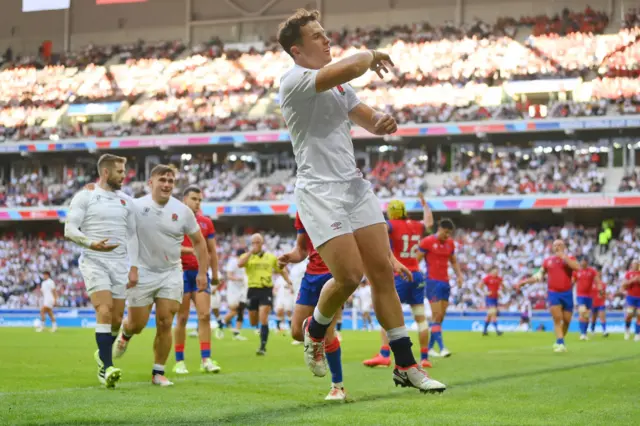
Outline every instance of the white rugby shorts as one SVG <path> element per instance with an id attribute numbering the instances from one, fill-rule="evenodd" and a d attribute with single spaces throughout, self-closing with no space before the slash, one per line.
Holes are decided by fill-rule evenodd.
<path id="1" fill-rule="evenodd" d="M 139 281 L 136 286 L 128 290 L 128 295 L 127 299 L 129 307 L 137 307 L 148 306 L 154 303 L 156 299 L 167 299 L 176 301 L 182 303 L 184 287 L 183 278 L 183 273 L 181 268 L 177 268 L 161 272 L 150 271 L 139 267 Z"/>
<path id="2" fill-rule="evenodd" d="M 230 283 L 227 287 L 227 302 L 228 306 L 233 308 L 237 307 L 241 303 L 247 303 L 247 288 L 245 285 L 239 286 Z"/>
<path id="3" fill-rule="evenodd" d="M 51 297 L 44 297 L 41 304 L 41 307 L 52 308 L 54 307 L 54 299 Z"/>
<path id="4" fill-rule="evenodd" d="M 275 306 L 275 310 L 283 309 L 283 310 L 288 312 L 293 311 L 294 305 L 294 295 L 287 290 L 286 292 L 280 294 L 276 297 Z"/>
<path id="5" fill-rule="evenodd" d="M 127 261 L 112 261 L 101 259 L 90 258 L 82 256 L 79 264 L 79 268 L 83 277 L 86 290 L 89 295 L 99 291 L 111 290 L 112 299 L 126 299 L 126 287 L 128 280 L 129 265 Z"/>
<path id="6" fill-rule="evenodd" d="M 295 196 L 297 209 L 306 231 L 315 247 L 318 247 L 330 240 L 341 235 L 352 233 L 356 230 L 362 228 L 385 221 L 379 201 L 371 189 L 371 184 L 366 180 L 359 177 L 348 182 L 314 183 L 295 188 Z"/>
<path id="7" fill-rule="evenodd" d="M 214 292 L 211 293 L 211 298 L 210 305 L 211 309 L 220 309 L 221 305 L 221 296 L 219 291 Z"/>

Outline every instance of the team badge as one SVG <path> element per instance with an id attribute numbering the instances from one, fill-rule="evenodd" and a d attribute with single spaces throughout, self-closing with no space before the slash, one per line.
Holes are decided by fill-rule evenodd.
<path id="1" fill-rule="evenodd" d="M 336 86 L 337 89 L 341 95 L 345 95 L 346 93 L 343 87 L 340 84 Z"/>
<path id="2" fill-rule="evenodd" d="M 120 199 L 121 204 L 122 206 L 126 206 L 126 201 L 124 199 Z"/>
<path id="3" fill-rule="evenodd" d="M 173 213 L 171 219 L 172 217 L 172 221 L 174 221 L 174 222 L 178 220 L 178 215 L 175 213 Z"/>

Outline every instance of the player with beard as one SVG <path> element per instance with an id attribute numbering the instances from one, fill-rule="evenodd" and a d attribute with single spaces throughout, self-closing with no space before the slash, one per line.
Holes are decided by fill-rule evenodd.
<path id="1" fill-rule="evenodd" d="M 112 389 L 120 379 L 121 371 L 113 366 L 112 355 L 112 347 L 121 324 L 125 305 L 125 291 L 128 279 L 129 253 L 132 249 L 137 250 L 137 245 L 135 211 L 132 199 L 120 191 L 125 175 L 126 158 L 108 154 L 100 156 L 97 164 L 99 179 L 97 185 L 91 185 L 91 189 L 85 188 L 76 194 L 71 201 L 64 232 L 66 238 L 84 247 L 79 263 L 86 289 L 96 313 L 95 337 L 98 348 L 94 356 L 98 366 L 98 381 Z"/>

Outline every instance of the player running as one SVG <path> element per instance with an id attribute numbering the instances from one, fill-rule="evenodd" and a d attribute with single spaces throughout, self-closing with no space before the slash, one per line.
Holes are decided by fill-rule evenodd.
<path id="1" fill-rule="evenodd" d="M 381 77 L 393 64 L 388 54 L 377 51 L 365 51 L 332 63 L 329 39 L 319 22 L 319 12 L 300 9 L 279 26 L 278 41 L 296 64 L 282 76 L 280 87 L 281 110 L 290 133 L 297 166 L 295 197 L 300 218 L 313 244 L 331 271 L 335 281 L 323 287 L 322 294 L 313 314 L 304 324 L 305 362 L 315 376 L 326 375 L 325 335 L 336 314 L 357 288 L 364 274 L 371 281 L 373 302 L 378 320 L 387 331 L 397 367 L 394 371 L 393 380 L 397 385 L 414 387 L 424 391 L 443 391 L 446 386 L 429 378 L 414 360 L 400 302 L 393 283 L 393 270 L 403 267 L 391 254 L 385 220 L 377 198 L 357 167 L 350 132 L 352 122 L 377 135 L 394 134 L 398 125 L 390 115 L 381 113 L 362 103 L 348 82 L 372 70 Z"/>
<path id="2" fill-rule="evenodd" d="M 485 276 L 480 284 L 480 287 L 486 287 L 487 293 L 485 297 L 485 302 L 487 310 L 487 314 L 484 325 L 483 336 L 488 336 L 488 328 L 490 323 L 493 325 L 497 335 L 500 336 L 504 333 L 499 330 L 497 321 L 498 315 L 498 303 L 499 293 L 504 287 L 502 278 L 499 274 L 499 270 L 497 268 L 493 268 L 488 275 Z"/>
<path id="3" fill-rule="evenodd" d="M 117 359 L 124 354 L 132 337 L 142 332 L 148 322 L 152 307 L 155 303 L 156 336 L 153 344 L 154 364 L 152 370 L 152 384 L 164 387 L 174 385 L 165 377 L 165 365 L 171 350 L 172 336 L 171 330 L 174 317 L 183 301 L 184 286 L 182 266 L 180 256 L 185 233 L 191 239 L 197 260 L 198 270 L 195 280 L 197 288 L 202 293 L 208 288 L 207 270 L 209 265 L 207 244 L 192 209 L 171 196 L 175 185 L 175 170 L 167 165 L 157 165 L 152 169 L 150 180 L 151 193 L 134 201 L 137 219 L 138 250 L 132 253 L 131 267 L 129 273 L 128 314 L 117 337 L 114 355 Z"/>
<path id="4" fill-rule="evenodd" d="M 98 349 L 93 356 L 98 366 L 98 381 L 109 388 L 113 388 L 120 379 L 121 370 L 113 366 L 112 347 L 121 324 L 125 305 L 125 293 L 129 263 L 129 252 L 137 246 L 135 210 L 132 199 L 120 191 L 125 175 L 126 158 L 104 153 L 97 161 L 99 180 L 97 184 L 79 191 L 72 199 L 67 216 L 64 233 L 66 238 L 80 245 L 84 248 L 79 261 L 79 267 L 84 280 L 86 289 L 96 313 L 95 337 Z"/>
<path id="5" fill-rule="evenodd" d="M 640 262 L 633 261 L 628 272 L 625 274 L 625 278 L 622 285 L 622 288 L 627 291 L 626 303 L 625 326 L 625 340 L 630 340 L 630 329 L 633 318 L 636 317 L 635 333 L 634 341 L 640 341 Z"/>
<path id="6" fill-rule="evenodd" d="M 56 332 L 57 328 L 56 320 L 53 309 L 56 305 L 58 296 L 57 295 L 55 282 L 51 278 L 51 273 L 46 270 L 43 274 L 43 280 L 41 284 L 41 288 L 42 298 L 40 312 L 40 322 L 36 328 L 36 332 L 41 332 L 44 330 L 46 318 L 44 314 L 48 315 L 52 323 L 51 332 Z"/>
<path id="7" fill-rule="evenodd" d="M 573 272 L 573 279 L 576 284 L 577 300 L 579 316 L 580 336 L 580 340 L 588 340 L 587 334 L 593 301 L 592 296 L 594 289 L 601 289 L 602 287 L 600 283 L 599 274 L 595 268 L 589 266 L 585 257 L 580 261 L 580 269 Z"/>
<path id="8" fill-rule="evenodd" d="M 408 220 L 405 205 L 401 200 L 391 200 L 387 207 L 387 221 L 390 243 L 394 256 L 411 271 L 412 280 L 406 280 L 399 274 L 395 274 L 395 286 L 401 302 L 409 305 L 418 328 L 421 358 L 421 367 L 426 368 L 433 367 L 428 358 L 429 326 L 425 313 L 424 299 L 425 295 L 425 280 L 418 263 L 417 254 L 419 243 L 426 231 L 433 226 L 433 214 L 421 193 L 419 199 L 423 209 L 423 221 Z M 381 329 L 382 343 L 380 351 L 375 357 L 364 361 L 364 365 L 369 367 L 390 366 L 390 349 L 388 340 L 385 332 Z"/>
<path id="9" fill-rule="evenodd" d="M 290 263 L 297 264 L 304 261 L 308 257 L 309 261 L 302 279 L 293 314 L 291 326 L 292 337 L 297 341 L 304 341 L 303 323 L 313 312 L 319 300 L 322 288 L 330 281 L 334 282 L 330 271 L 314 247 L 298 214 L 296 214 L 295 225 L 297 232 L 296 244 L 292 251 L 284 254 L 278 258 L 281 268 Z M 325 350 L 332 379 L 331 389 L 325 400 L 337 400 L 342 401 L 346 400 L 347 396 L 343 383 L 340 341 L 337 337 L 335 329 L 335 317 L 326 332 L 325 339 L 326 343 Z"/>
<path id="10" fill-rule="evenodd" d="M 599 317 L 601 325 L 603 337 L 608 337 L 609 335 L 606 329 L 606 317 L 605 294 L 606 284 L 600 280 L 601 285 L 601 289 L 594 288 L 592 294 L 593 303 L 592 308 L 592 314 L 590 332 L 594 335 L 597 320 Z"/>
<path id="11" fill-rule="evenodd" d="M 238 267 L 245 268 L 248 279 L 248 296 L 247 294 L 250 323 L 254 327 L 260 323 L 260 337 L 261 343 L 260 347 L 256 352 L 257 355 L 261 356 L 266 354 L 266 345 L 268 340 L 269 330 L 268 318 L 273 306 L 273 273 L 280 273 L 290 288 L 292 287 L 286 268 L 280 269 L 278 265 L 278 260 L 276 256 L 263 250 L 264 240 L 261 234 L 254 234 L 251 238 L 251 250 L 241 256 L 238 261 Z"/>
<path id="12" fill-rule="evenodd" d="M 565 243 L 561 240 L 554 240 L 552 247 L 553 255 L 545 259 L 542 267 L 538 273 L 534 276 L 524 280 L 515 286 L 518 291 L 522 286 L 541 281 L 546 273 L 548 280 L 548 299 L 549 307 L 554 323 L 554 328 L 556 336 L 556 342 L 553 347 L 555 352 L 566 352 L 565 338 L 572 318 L 573 310 L 572 273 L 580 269 L 580 266 L 574 257 L 567 254 Z"/>
<path id="13" fill-rule="evenodd" d="M 463 286 L 463 276 L 455 254 L 455 243 L 451 237 L 455 228 L 453 222 L 449 219 L 441 219 L 436 234 L 428 236 L 421 241 L 418 248 L 418 263 L 424 258 L 427 266 L 427 295 L 432 312 L 431 336 L 429 343 L 429 356 L 440 357 L 449 357 L 452 353 L 445 347 L 442 336 L 442 326 L 449 303 L 450 289 L 448 268 L 450 263 L 456 275 L 458 288 Z M 440 348 L 440 353 L 434 349 L 436 342 Z"/>
<path id="14" fill-rule="evenodd" d="M 204 292 L 199 290 L 195 280 L 198 274 L 199 268 L 193 245 L 189 237 L 184 236 L 181 249 L 184 287 L 182 302 L 178 311 L 176 325 L 174 331 L 176 364 L 173 369 L 174 374 L 184 375 L 189 373 L 184 360 L 184 349 L 186 338 L 186 327 L 190 312 L 191 300 L 195 304 L 198 320 L 198 333 L 201 357 L 200 371 L 207 373 L 220 373 L 220 367 L 217 362 L 211 359 L 210 295 L 211 291 L 210 285 Z M 194 214 L 207 245 L 209 260 L 209 266 L 212 272 L 211 285 L 215 288 L 219 285 L 218 270 L 218 261 L 214 226 L 212 220 L 200 213 L 200 207 L 202 200 L 202 192 L 198 187 L 190 186 L 183 191 L 183 202 Z"/>
<path id="15" fill-rule="evenodd" d="M 243 316 L 247 300 L 247 283 L 246 276 L 238 265 L 238 259 L 245 251 L 242 249 L 238 249 L 235 256 L 230 256 L 225 267 L 226 279 L 228 313 L 224 316 L 224 326 L 229 327 L 233 319 L 236 318 L 236 323 L 232 332 L 234 340 L 246 341 L 248 339 L 240 334 L 244 317 Z"/>

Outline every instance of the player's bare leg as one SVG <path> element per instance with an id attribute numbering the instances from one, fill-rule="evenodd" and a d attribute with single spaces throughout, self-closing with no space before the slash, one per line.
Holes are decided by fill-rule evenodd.
<path id="1" fill-rule="evenodd" d="M 198 318 L 198 329 L 200 345 L 201 361 L 200 371 L 208 373 L 216 373 L 220 372 L 219 364 L 211 359 L 211 328 L 209 311 L 210 313 L 211 298 L 209 294 L 205 292 L 195 292 L 193 295 L 195 305 Z"/>
<path id="2" fill-rule="evenodd" d="M 175 349 L 175 357 L 176 363 L 172 371 L 177 374 L 188 374 L 188 370 L 184 361 L 184 351 L 186 340 L 186 328 L 188 321 L 192 296 L 192 292 L 184 293 L 177 315 L 176 325 L 174 329 Z"/>
<path id="3" fill-rule="evenodd" d="M 283 322 L 285 321 L 285 312 L 284 308 L 280 307 L 276 312 L 276 327 L 277 331 L 281 331 L 282 329 L 281 327 Z"/>
<path id="4" fill-rule="evenodd" d="M 137 334 L 140 334 L 148 322 L 153 304 L 146 306 L 138 306 L 134 307 L 130 306 L 128 309 L 128 314 L 125 320 L 123 320 L 122 327 L 117 337 L 113 350 L 113 355 L 115 358 L 119 358 L 123 356 L 132 337 Z"/>
<path id="5" fill-rule="evenodd" d="M 41 332 L 44 330 L 46 322 L 45 309 L 45 308 L 43 305 L 40 309 L 40 320 L 39 324 L 37 324 L 36 330 L 37 332 Z"/>
<path id="6" fill-rule="evenodd" d="M 261 344 L 259 349 L 256 352 L 257 355 L 266 355 L 266 346 L 268 339 L 269 332 L 268 319 L 269 315 L 271 311 L 272 307 L 268 305 L 263 305 L 259 307 L 258 311 L 253 311 L 254 315 L 257 314 L 260 325 L 261 323 L 260 332 Z M 251 325 L 254 325 L 253 321 Z"/>
<path id="7" fill-rule="evenodd" d="M 171 351 L 172 339 L 172 325 L 174 317 L 180 307 L 180 303 L 174 300 L 160 298 L 155 300 L 156 308 L 156 336 L 154 342 L 154 364 L 152 372 L 152 383 L 161 386 L 170 386 L 174 384 L 165 377 L 165 364 Z"/>
<path id="8" fill-rule="evenodd" d="M 107 387 L 113 388 L 119 380 L 121 375 L 121 371 L 113 366 L 112 351 L 113 342 L 112 333 L 112 329 L 114 302 L 111 291 L 105 290 L 92 293 L 90 298 L 96 312 L 96 324 L 95 335 L 98 351 L 94 356 L 99 368 L 98 375 L 98 380 Z"/>
<path id="9" fill-rule="evenodd" d="M 126 299 L 119 299 L 113 298 L 112 301 L 113 306 L 112 313 L 111 331 L 112 341 L 112 347 L 116 340 L 118 334 L 121 328 L 123 319 L 126 302 Z"/>
<path id="10" fill-rule="evenodd" d="M 363 326 L 367 331 L 371 331 L 373 328 L 373 326 L 371 317 L 371 313 L 368 311 L 364 311 L 362 312 L 363 320 Z"/>
<path id="11" fill-rule="evenodd" d="M 564 340 L 565 333 L 564 316 L 565 313 L 561 305 L 555 305 L 550 307 L 550 311 L 554 324 L 554 332 L 556 336 L 556 342 L 554 345 L 554 352 L 566 352 L 566 348 Z"/>

